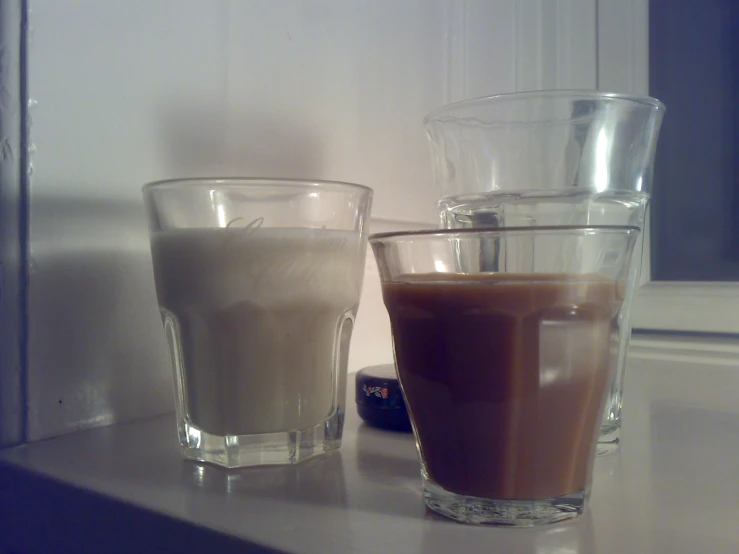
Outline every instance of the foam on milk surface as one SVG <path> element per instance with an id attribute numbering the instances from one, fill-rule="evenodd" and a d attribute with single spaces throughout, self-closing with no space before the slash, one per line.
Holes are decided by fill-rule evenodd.
<path id="1" fill-rule="evenodd" d="M 363 273 L 363 239 L 359 233 L 317 229 L 190 229 L 159 232 L 152 235 L 152 249 L 159 305 L 177 318 L 184 364 L 184 376 L 189 418 L 194 425 L 209 433 L 220 435 L 255 434 L 305 429 L 319 424 L 334 408 L 337 383 L 332 375 L 338 354 L 338 337 L 342 322 L 356 314 Z"/>

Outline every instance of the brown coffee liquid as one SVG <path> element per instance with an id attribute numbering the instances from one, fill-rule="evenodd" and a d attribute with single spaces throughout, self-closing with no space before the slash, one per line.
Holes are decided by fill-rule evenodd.
<path id="1" fill-rule="evenodd" d="M 610 349 L 617 329 L 616 316 L 624 296 L 615 282 L 600 276 L 498 274 L 448 275 L 412 275 L 383 285 L 384 300 L 390 316 L 398 371 L 429 479 L 449 491 L 460 494 L 499 499 L 546 499 L 580 491 L 590 483 L 595 448 L 606 389 L 615 363 Z"/>

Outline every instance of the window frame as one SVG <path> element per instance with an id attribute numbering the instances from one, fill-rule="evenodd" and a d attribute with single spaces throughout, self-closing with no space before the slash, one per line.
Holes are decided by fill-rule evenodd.
<path id="1" fill-rule="evenodd" d="M 632 314 L 632 325 L 635 330 L 688 332 L 720 334 L 739 334 L 739 282 L 689 282 L 651 281 L 650 252 L 650 228 L 648 219 L 645 228 L 641 284 L 635 299 Z M 637 94 L 649 94 L 649 0 L 597 0 L 597 88 L 604 91 Z M 666 118 L 670 116 L 668 105 Z"/>

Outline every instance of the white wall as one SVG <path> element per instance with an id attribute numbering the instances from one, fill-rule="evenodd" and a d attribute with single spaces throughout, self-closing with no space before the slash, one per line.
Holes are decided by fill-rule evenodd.
<path id="1" fill-rule="evenodd" d="M 29 440 L 36 440 L 79 428 L 154 414 L 171 409 L 170 376 L 155 298 L 140 193 L 142 183 L 166 177 L 214 175 L 251 175 L 324 178 L 358 182 L 376 189 L 374 215 L 376 228 L 435 223 L 435 193 L 421 120 L 428 111 L 449 102 L 487 94 L 542 88 L 594 88 L 596 83 L 595 0 L 106 0 L 30 0 L 32 35 L 29 51 L 29 94 L 36 104 L 32 111 L 31 253 L 34 265 L 30 283 Z M 350 360 L 351 369 L 391 360 L 389 333 L 375 270 L 370 262 Z"/>

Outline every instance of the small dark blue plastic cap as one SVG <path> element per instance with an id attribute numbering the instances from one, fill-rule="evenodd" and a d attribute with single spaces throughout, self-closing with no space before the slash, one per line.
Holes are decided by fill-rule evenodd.
<path id="1" fill-rule="evenodd" d="M 365 368 L 356 373 L 356 403 L 359 416 L 368 424 L 379 428 L 396 431 L 411 432 L 411 425 L 403 395 L 398 381 L 394 364 L 385 364 Z"/>

